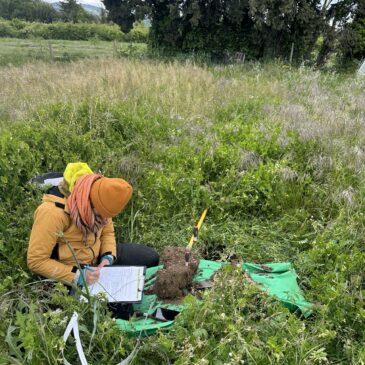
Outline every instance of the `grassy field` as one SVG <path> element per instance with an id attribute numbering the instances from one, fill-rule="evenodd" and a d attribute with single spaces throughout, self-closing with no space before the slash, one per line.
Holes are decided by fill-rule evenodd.
<path id="1" fill-rule="evenodd" d="M 131 43 L 111 42 L 95 40 L 87 41 L 46 40 L 38 39 L 31 40 L 27 39 L 0 38 L 0 66 L 11 65 L 19 66 L 19 65 L 37 60 L 68 62 L 84 58 L 107 57 L 117 57 L 121 55 L 127 55 L 133 51 L 133 54 L 144 53 L 146 50 L 146 45 L 142 43 Z"/>
<path id="2" fill-rule="evenodd" d="M 81 335 L 89 364 L 116 364 L 137 346 L 140 350 L 131 364 L 289 364 L 365 364 L 365 316 L 364 304 L 365 215 L 365 116 L 364 101 L 365 79 L 318 72 L 304 68 L 290 70 L 283 64 L 251 64 L 227 66 L 198 66 L 191 62 L 164 62 L 128 59 L 101 58 L 67 63 L 32 62 L 18 67 L 0 67 L 0 197 L 0 364 L 61 364 L 62 334 L 74 309 L 80 313 Z M 247 281 L 238 270 L 223 272 L 212 290 L 205 292 L 203 302 L 189 296 L 185 301 L 187 308 L 178 318 L 173 329 L 138 341 L 118 332 L 102 302 L 88 308 L 66 295 L 63 286 L 45 291 L 45 284 L 27 270 L 25 257 L 33 212 L 43 193 L 28 183 L 31 177 L 46 171 L 62 171 L 68 161 L 86 160 L 93 169 L 109 176 L 122 176 L 134 184 L 134 196 L 126 211 L 115 220 L 118 240 L 146 243 L 161 251 L 166 245 L 185 245 L 203 208 L 210 208 L 196 249 L 203 258 L 224 259 L 234 251 L 241 260 L 261 263 L 291 261 L 299 275 L 298 281 L 307 299 L 315 304 L 313 316 L 306 320 L 288 310 Z M 78 362 L 75 346 L 71 341 L 66 347 L 67 359 L 74 364 Z"/>

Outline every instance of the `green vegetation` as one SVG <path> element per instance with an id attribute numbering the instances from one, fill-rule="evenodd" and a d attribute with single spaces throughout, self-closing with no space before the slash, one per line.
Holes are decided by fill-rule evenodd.
<path id="1" fill-rule="evenodd" d="M 363 96 L 365 78 L 347 78 L 331 74 L 324 74 L 303 68 L 290 70 L 282 64 L 199 67 L 190 61 L 185 63 L 108 59 L 96 59 L 63 64 L 34 63 L 21 67 L 0 68 L 0 126 L 0 276 L 0 358 L 4 364 L 61 364 L 62 335 L 73 310 L 79 311 L 82 340 L 89 364 L 114 364 L 127 356 L 136 344 L 140 349 L 132 364 L 314 364 L 361 364 L 365 362 L 364 259 L 365 169 Z M 135 191 L 127 210 L 115 220 L 118 240 L 147 243 L 160 250 L 167 245 L 185 245 L 203 208 L 210 208 L 196 248 L 204 258 L 224 259 L 233 251 L 245 262 L 291 261 L 299 274 L 299 282 L 308 300 L 315 303 L 314 316 L 305 321 L 262 293 L 234 269 L 222 272 L 214 288 L 206 292 L 202 302 L 189 295 L 186 299 L 187 310 L 178 318 L 173 330 L 137 341 L 117 331 L 103 303 L 88 306 L 75 302 L 60 284 L 54 289 L 27 270 L 25 257 L 33 213 L 43 193 L 28 182 L 32 176 L 49 171 L 62 171 L 68 161 L 86 160 L 92 168 L 109 176 L 122 176 L 133 184 Z M 74 364 L 78 362 L 74 342 L 66 344 L 67 359 Z"/>
<path id="2" fill-rule="evenodd" d="M 89 13 L 75 0 L 62 0 L 57 10 L 42 0 L 0 0 L 0 37 L 33 38 L 79 40 L 86 40 L 96 37 L 102 40 L 112 40 L 140 42 L 148 42 L 151 47 L 165 53 L 201 53 L 208 54 L 218 62 L 238 53 L 247 60 L 261 60 L 268 61 L 280 59 L 299 65 L 303 63 L 320 67 L 326 66 L 329 59 L 336 58 L 337 63 L 342 69 L 354 67 L 364 57 L 365 51 L 364 29 L 365 25 L 365 6 L 363 0 L 341 0 L 337 1 L 305 0 L 278 0 L 274 2 L 270 0 L 229 0 L 224 2 L 213 0 L 208 3 L 199 0 L 187 2 L 183 0 L 102 0 L 106 8 L 97 13 Z M 151 22 L 151 32 L 140 24 L 136 28 L 136 22 L 144 22 L 148 18 Z M 119 26 L 112 26 L 107 22 L 113 22 Z M 23 23 L 18 20 L 28 21 L 32 23 Z M 10 23 L 3 20 L 14 21 Z"/>
<path id="3" fill-rule="evenodd" d="M 108 41 L 141 42 L 147 42 L 148 30 L 142 23 L 136 23 L 132 31 L 127 34 L 120 31 L 119 27 L 115 25 L 80 23 L 71 23 L 57 22 L 49 24 L 23 21 L 16 19 L 10 21 L 2 20 L 0 18 L 0 37 L 6 37 L 26 39 L 35 39 L 33 38 L 48 39 L 77 40 L 86 40 L 95 39 Z"/>
<path id="4" fill-rule="evenodd" d="M 147 50 L 147 45 L 142 43 L 109 42 L 96 40 L 90 41 L 40 40 L 28 40 L 8 38 L 0 38 L 0 65 L 20 65 L 37 60 L 63 62 L 68 62 L 83 58 L 110 57 L 116 57 L 133 55 L 134 58 L 145 54 Z"/>
<path id="5" fill-rule="evenodd" d="M 342 62 L 345 66 L 356 60 L 363 60 L 365 56 L 365 3 L 363 2 L 358 5 L 356 13 L 355 13 L 353 22 L 347 27 L 346 32 L 343 32 L 342 36 L 340 40 L 341 56 Z"/>
<path id="6" fill-rule="evenodd" d="M 323 66 L 330 55 L 337 53 L 338 59 L 349 61 L 364 56 L 364 46 L 362 34 L 364 30 L 365 6 L 363 0 L 346 0 L 332 1 L 310 0 L 242 0 L 238 1 L 234 0 L 212 0 L 208 2 L 201 0 L 188 1 L 182 0 L 150 0 L 146 1 L 136 0 L 102 0 L 109 13 L 109 18 L 126 32 L 132 29 L 134 22 L 148 16 L 151 20 L 150 43 L 154 47 L 172 52 L 208 52 L 222 58 L 226 52 L 238 52 L 246 54 L 246 59 L 255 60 L 291 59 L 298 64 L 305 62 Z M 319 36 L 324 38 L 317 57 L 312 56 Z M 362 48 L 362 54 L 350 52 L 353 47 Z M 347 58 L 341 53 L 341 49 L 347 49 Z M 353 23 L 357 24 L 354 28 Z"/>
<path id="7" fill-rule="evenodd" d="M 52 5 L 40 0 L 0 0 L 0 14 L 1 18 L 10 20 L 15 18 L 30 21 L 37 21 L 49 23 L 58 19 L 58 15 L 56 10 L 54 9 Z"/>
<path id="8" fill-rule="evenodd" d="M 56 21 L 75 22 L 102 22 L 106 21 L 104 12 L 97 14 L 89 13 L 75 0 L 64 0 L 59 2 L 59 9 L 54 8 L 52 5 L 42 0 L 0 0 L 0 17 L 8 20 L 17 19 L 21 19 L 29 21 L 35 21 L 49 23 Z"/>
<path id="9" fill-rule="evenodd" d="M 59 16 L 62 21 L 75 23 L 78 22 L 91 22 L 96 20 L 93 16 L 93 15 L 89 13 L 75 0 L 67 0 L 60 2 Z"/>

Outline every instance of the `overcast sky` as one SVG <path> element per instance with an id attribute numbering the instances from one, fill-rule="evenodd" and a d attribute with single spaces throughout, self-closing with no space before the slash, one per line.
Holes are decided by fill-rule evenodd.
<path id="1" fill-rule="evenodd" d="M 94 5 L 99 6 L 103 6 L 102 2 L 98 0 L 82 0 L 78 2 L 83 3 L 85 3 Z"/>
<path id="2" fill-rule="evenodd" d="M 101 1 L 99 0 L 77 0 L 78 3 L 94 5 L 96 6 L 103 7 L 103 5 Z M 59 0 L 44 0 L 47 2 L 52 3 L 59 2 Z"/>

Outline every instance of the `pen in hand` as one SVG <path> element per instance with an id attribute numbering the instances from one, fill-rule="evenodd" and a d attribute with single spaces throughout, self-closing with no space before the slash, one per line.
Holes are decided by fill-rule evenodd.
<path id="1" fill-rule="evenodd" d="M 100 276 L 100 272 L 98 268 L 93 268 L 89 266 L 85 266 L 84 270 L 85 269 L 84 273 L 87 284 L 93 284 L 97 282 Z"/>

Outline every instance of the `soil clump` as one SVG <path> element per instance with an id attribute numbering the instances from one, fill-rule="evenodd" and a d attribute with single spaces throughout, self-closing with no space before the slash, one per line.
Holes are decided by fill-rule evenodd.
<path id="1" fill-rule="evenodd" d="M 157 295 L 160 299 L 169 300 L 174 300 L 179 299 L 186 295 L 188 290 L 192 287 L 192 279 L 198 268 L 199 263 L 198 259 L 192 252 L 188 267 L 185 263 L 185 248 L 181 247 L 173 247 L 169 246 L 164 249 L 161 259 L 165 267 L 157 272 L 156 276 L 156 280 L 152 289 L 152 292 Z"/>

